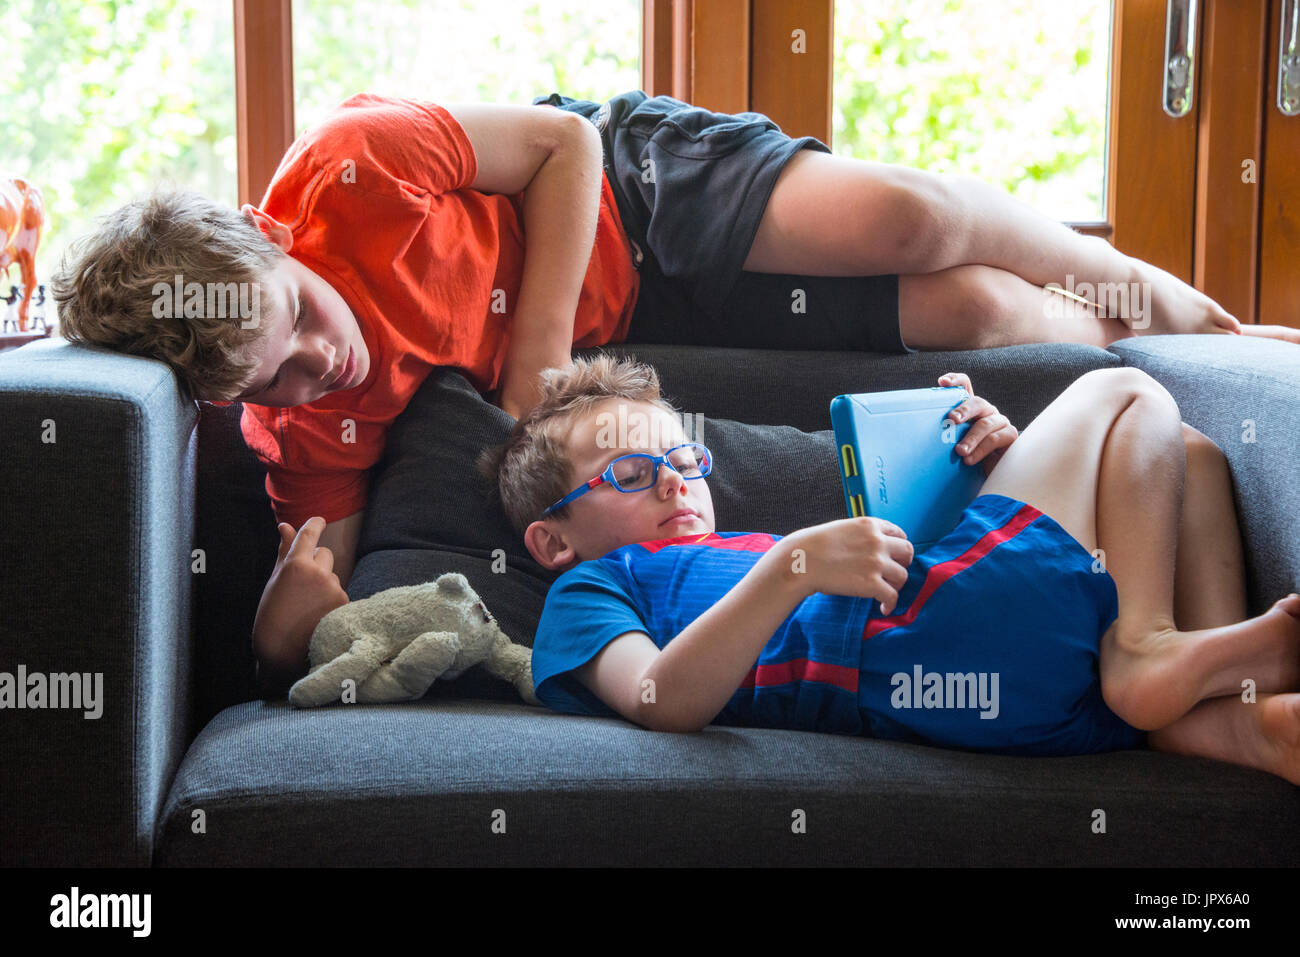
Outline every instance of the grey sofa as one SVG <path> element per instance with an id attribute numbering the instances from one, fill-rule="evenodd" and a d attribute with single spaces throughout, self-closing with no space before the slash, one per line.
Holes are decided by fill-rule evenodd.
<path id="1" fill-rule="evenodd" d="M 20 709 L 0 713 L 0 775 L 4 798 L 0 863 L 12 865 L 822 864 L 1251 865 L 1300 864 L 1300 790 L 1270 775 L 1212 761 L 1136 751 L 1055 760 L 988 756 L 864 738 L 714 726 L 692 736 L 650 732 L 619 720 L 567 716 L 523 705 L 511 688 L 473 670 L 415 703 L 299 711 L 256 688 L 249 638 L 253 613 L 274 558 L 276 535 L 260 466 L 239 437 L 238 408 L 196 407 L 162 364 L 50 340 L 0 356 L 0 442 L 5 503 L 0 526 L 0 671 L 103 674 L 102 715 L 93 720 L 74 710 Z M 927 386 L 942 372 L 960 370 L 1022 429 L 1069 383 L 1087 370 L 1131 364 L 1152 373 L 1179 401 L 1185 420 L 1217 441 L 1231 461 L 1247 553 L 1252 615 L 1300 584 L 1300 347 L 1255 340 L 1181 336 L 1131 339 L 1105 350 L 1069 344 L 902 356 L 622 344 L 606 351 L 636 355 L 658 367 L 666 393 L 684 412 L 699 413 L 717 464 L 710 480 L 719 529 L 780 532 L 843 516 L 827 408 L 838 392 Z M 506 437 L 513 420 L 484 401 L 456 371 L 435 370 L 393 429 L 383 461 L 375 468 L 351 597 L 462 571 L 514 639 L 529 644 L 552 575 L 533 563 L 472 471 L 474 453 Z M 1106 833 L 1093 833 L 1094 810 L 1105 811 Z M 806 833 L 791 830 L 795 809 L 806 814 Z M 504 574 L 491 569 L 496 548 L 507 556 Z"/>

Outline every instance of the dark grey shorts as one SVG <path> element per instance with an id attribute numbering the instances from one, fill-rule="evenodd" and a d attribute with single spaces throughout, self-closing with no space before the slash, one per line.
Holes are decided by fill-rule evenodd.
<path id="1" fill-rule="evenodd" d="M 667 96 L 650 97 L 640 90 L 620 94 L 604 104 L 568 98 L 557 93 L 532 101 L 576 112 L 591 120 L 602 135 L 605 168 L 640 272 L 640 290 L 627 341 L 801 350 L 915 351 L 903 343 L 899 329 L 898 276 L 818 277 L 748 272 L 742 269 L 780 170 L 801 149 L 831 150 L 815 137 L 789 138 L 771 119 L 757 112 L 714 113 Z"/>

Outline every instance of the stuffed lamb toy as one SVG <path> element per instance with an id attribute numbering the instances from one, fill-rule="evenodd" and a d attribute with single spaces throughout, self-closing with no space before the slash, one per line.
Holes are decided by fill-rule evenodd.
<path id="1" fill-rule="evenodd" d="M 291 687 L 288 699 L 297 707 L 312 707 L 345 700 L 360 703 L 404 701 L 421 697 L 437 678 L 454 679 L 474 665 L 482 663 L 489 673 L 512 683 L 526 702 L 536 705 L 531 673 L 531 650 L 510 641 L 462 574 L 446 573 L 433 582 L 392 588 L 336 608 L 321 619 L 312 635 L 309 648 L 310 672 Z"/>

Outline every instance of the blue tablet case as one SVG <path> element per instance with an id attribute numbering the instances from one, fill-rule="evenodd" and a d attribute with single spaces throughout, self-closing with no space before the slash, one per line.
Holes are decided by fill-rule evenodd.
<path id="1" fill-rule="evenodd" d="M 901 527 L 913 544 L 915 555 L 923 552 L 955 527 L 963 510 L 977 496 L 985 478 L 981 464 L 966 465 L 954 449 L 970 426 L 970 422 L 952 423 L 946 413 L 969 397 L 961 387 L 936 387 L 922 389 L 839 395 L 831 401 L 830 410 L 849 517 L 866 515 L 887 520 Z"/>

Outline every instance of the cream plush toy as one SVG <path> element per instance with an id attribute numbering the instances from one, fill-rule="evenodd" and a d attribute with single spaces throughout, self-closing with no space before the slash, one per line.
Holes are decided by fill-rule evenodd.
<path id="1" fill-rule="evenodd" d="M 530 649 L 513 643 L 503 632 L 463 574 L 446 573 L 433 582 L 392 588 L 336 608 L 321 619 L 312 636 L 309 650 L 310 672 L 291 687 L 288 699 L 297 707 L 313 707 L 343 700 L 349 690 L 348 700 L 364 703 L 403 701 L 420 698 L 437 678 L 453 679 L 480 662 L 490 674 L 513 683 L 526 703 L 538 704 L 533 690 Z"/>

